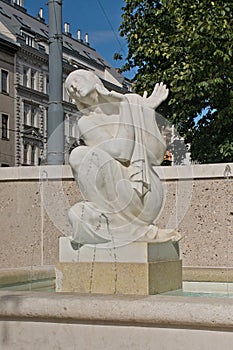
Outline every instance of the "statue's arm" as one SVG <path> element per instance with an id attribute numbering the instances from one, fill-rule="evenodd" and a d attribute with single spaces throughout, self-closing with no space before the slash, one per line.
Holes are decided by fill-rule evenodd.
<path id="1" fill-rule="evenodd" d="M 119 161 L 124 163 L 130 161 L 131 159 L 132 152 L 133 148 L 133 144 L 134 145 L 132 141 L 128 139 L 119 139 L 113 138 L 102 144 L 101 143 L 100 148 L 107 152 L 111 157 Z"/>
<path id="2" fill-rule="evenodd" d="M 118 118 L 117 127 L 116 129 L 110 122 L 105 124 L 98 124 L 97 118 L 89 118 L 81 117 L 78 123 L 78 127 L 80 136 L 86 146 L 93 147 L 97 147 L 103 150 L 107 153 L 113 158 L 122 162 L 130 161 L 133 147 L 133 131 L 130 126 L 126 127 Z M 118 130 L 114 133 L 114 129 Z"/>
<path id="3" fill-rule="evenodd" d="M 119 99 L 119 118 L 117 131 L 114 138 L 114 142 L 112 144 L 115 155 L 114 158 L 124 162 L 131 160 L 132 153 L 134 148 L 134 126 L 132 125 L 131 114 L 129 108 L 128 102 L 124 95 L 120 94 L 116 92 L 112 91 L 111 93 L 114 97 Z"/>
<path id="4" fill-rule="evenodd" d="M 131 120 L 130 114 L 127 108 L 128 103 L 124 95 L 115 91 L 111 91 L 104 95 L 102 92 L 102 97 L 104 96 L 105 100 L 104 108 L 109 108 L 107 115 L 116 114 L 116 118 L 114 123 L 114 126 L 110 124 L 106 126 L 106 132 L 109 132 L 110 136 L 106 143 L 101 144 L 101 148 L 111 155 L 113 158 L 118 160 L 122 162 L 126 162 L 130 161 L 134 145 L 134 130 L 132 125 Z M 115 122 L 118 124 L 116 126 Z"/>
<path id="5" fill-rule="evenodd" d="M 134 130 L 132 126 L 133 125 L 126 125 L 124 121 L 120 120 L 119 120 L 117 129 L 118 129 L 115 135 L 110 134 L 112 135 L 106 140 L 107 141 L 100 144 L 100 148 L 101 148 L 109 154 L 115 159 L 120 161 L 121 162 L 127 162 L 131 160 L 131 157 L 134 146 Z M 111 129 L 111 125 L 109 125 L 110 130 Z"/>

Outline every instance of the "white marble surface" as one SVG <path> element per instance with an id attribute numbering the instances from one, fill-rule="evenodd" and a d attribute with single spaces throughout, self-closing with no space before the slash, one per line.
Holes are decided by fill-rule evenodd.
<path id="1" fill-rule="evenodd" d="M 135 242 L 125 245 L 111 249 L 99 248 L 97 244 L 96 249 L 92 246 L 85 245 L 78 251 L 73 250 L 70 244 L 70 239 L 66 237 L 61 237 L 59 240 L 59 262 L 91 262 L 95 259 L 95 262 L 112 262 L 141 263 L 145 263 L 155 261 L 163 260 L 178 259 L 179 257 L 176 250 L 171 242 L 159 243 Z"/>

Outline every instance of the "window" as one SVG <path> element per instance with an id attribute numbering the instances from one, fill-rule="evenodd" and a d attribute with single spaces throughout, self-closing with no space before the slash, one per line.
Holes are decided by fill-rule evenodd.
<path id="1" fill-rule="evenodd" d="M 9 121 L 9 116 L 5 114 L 2 114 L 2 139 L 9 139 L 9 129 L 8 125 Z"/>
<path id="2" fill-rule="evenodd" d="M 31 165 L 34 165 L 35 163 L 35 145 L 32 145 L 31 148 Z"/>
<path id="3" fill-rule="evenodd" d="M 63 81 L 62 89 L 63 87 L 63 100 L 68 102 L 69 100 L 69 96 L 65 87 L 65 83 Z"/>
<path id="4" fill-rule="evenodd" d="M 24 145 L 23 154 L 23 163 L 26 164 L 28 163 L 28 144 L 25 143 Z"/>
<path id="5" fill-rule="evenodd" d="M 73 137 L 74 139 L 76 135 L 76 125 L 75 120 L 74 122 L 71 118 L 69 121 L 69 136 Z"/>
<path id="6" fill-rule="evenodd" d="M 104 66 L 105 68 L 106 66 L 106 65 L 103 59 L 98 57 L 97 58 L 100 64 Z"/>
<path id="7" fill-rule="evenodd" d="M 8 81 L 8 71 L 2 69 L 1 72 L 1 92 L 3 93 L 7 93 L 9 92 Z"/>
<path id="8" fill-rule="evenodd" d="M 23 73 L 23 85 L 27 87 L 28 85 L 29 70 L 29 68 L 25 67 L 24 66 Z"/>
<path id="9" fill-rule="evenodd" d="M 14 14 L 14 16 L 18 21 L 20 24 L 21 25 L 24 27 L 30 28 L 30 26 L 22 19 L 23 18 Z M 21 31 L 21 35 L 22 33 L 24 31 Z"/>
<path id="10" fill-rule="evenodd" d="M 32 89 L 36 89 L 36 71 L 35 70 L 31 70 L 31 87 Z"/>
<path id="11" fill-rule="evenodd" d="M 34 127 L 38 127 L 38 107 L 36 105 L 32 105 L 26 102 L 24 102 L 24 125 L 32 126 Z"/>
<path id="12" fill-rule="evenodd" d="M 34 43 L 33 37 L 32 37 L 28 35 L 24 34 L 24 36 L 26 40 L 26 45 L 33 47 L 33 43 Z"/>
<path id="13" fill-rule="evenodd" d="M 26 142 L 25 144 L 24 142 L 23 155 L 23 165 L 38 165 L 39 161 L 38 152 L 39 149 L 38 148 L 35 144 L 31 144 Z"/>
<path id="14" fill-rule="evenodd" d="M 46 76 L 46 92 L 48 95 L 50 91 L 49 86 L 49 78 L 50 77 Z"/>
<path id="15" fill-rule="evenodd" d="M 69 48 L 70 49 L 73 51 L 74 49 L 71 43 L 70 43 L 66 41 L 65 42 L 65 43 Z"/>
<path id="16" fill-rule="evenodd" d="M 46 49 L 44 45 L 40 44 L 38 44 L 38 48 L 40 52 L 41 50 L 43 53 L 46 52 Z"/>
<path id="17" fill-rule="evenodd" d="M 31 106 L 31 126 L 36 126 L 37 124 L 37 119 L 36 121 L 37 117 L 37 110 L 35 106 Z"/>
<path id="18" fill-rule="evenodd" d="M 23 7 L 23 0 L 14 0 L 14 3 L 19 6 L 22 7 Z"/>
<path id="19" fill-rule="evenodd" d="M 29 124 L 29 118 L 30 110 L 30 106 L 28 104 L 24 103 L 24 124 L 27 125 Z"/>
<path id="20" fill-rule="evenodd" d="M 49 32 L 41 28 L 40 29 L 42 33 L 43 31 L 43 35 L 44 34 L 47 39 L 49 35 Z"/>
<path id="21" fill-rule="evenodd" d="M 34 47 L 34 37 L 33 35 L 21 30 L 21 34 L 25 40 L 26 45 L 32 47 Z"/>
<path id="22" fill-rule="evenodd" d="M 87 57 L 93 61 L 97 62 L 98 63 L 99 63 L 96 58 L 97 57 L 94 57 L 91 53 L 84 50 L 83 51 L 83 52 Z"/>
<path id="23" fill-rule="evenodd" d="M 3 8 L 1 6 L 0 8 L 0 13 L 6 17 L 9 17 L 7 18 L 11 19 L 11 16 L 7 14 Z"/>
<path id="24" fill-rule="evenodd" d="M 25 86 L 31 88 L 35 90 L 37 89 L 37 71 L 28 67 L 24 67 L 23 70 L 23 86 Z"/>

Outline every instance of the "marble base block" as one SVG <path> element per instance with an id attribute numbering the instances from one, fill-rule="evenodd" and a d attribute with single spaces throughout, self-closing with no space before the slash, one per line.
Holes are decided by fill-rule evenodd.
<path id="1" fill-rule="evenodd" d="M 79 252 L 72 249 L 69 239 L 64 237 L 60 239 L 60 262 L 56 265 L 57 283 L 57 291 L 67 292 L 90 293 L 115 294 L 152 295 L 182 288 L 182 262 L 179 258 L 178 247 L 171 242 L 162 243 L 142 242 L 134 242 L 124 246 L 111 249 L 102 249 L 85 246 L 81 248 Z"/>

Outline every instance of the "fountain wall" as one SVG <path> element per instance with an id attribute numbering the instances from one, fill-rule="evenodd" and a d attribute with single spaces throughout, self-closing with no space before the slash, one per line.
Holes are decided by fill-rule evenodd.
<path id="1" fill-rule="evenodd" d="M 13 268 L 27 266 L 55 265 L 59 261 L 58 246 L 58 238 L 72 231 L 67 220 L 67 209 L 79 200 L 81 196 L 73 179 L 69 166 L 56 167 L 56 166 L 44 167 L 32 167 L 4 168 L 0 169 L 0 209 L 1 245 L 0 264 L 1 268 Z M 232 202 L 233 194 L 232 177 L 230 173 L 226 174 L 227 165 L 233 172 L 233 164 L 224 164 L 198 165 L 178 167 L 159 167 L 158 171 L 164 186 L 165 196 L 165 201 L 163 209 L 158 219 L 159 227 L 165 227 L 169 223 L 177 227 L 183 238 L 180 242 L 180 252 L 184 267 L 233 267 L 233 209 Z M 47 174 L 49 168 L 49 187 L 45 187 L 48 179 L 44 178 L 43 172 Z M 52 213 L 47 207 L 53 208 Z M 57 215 L 59 224 L 57 224 L 56 216 Z"/>

